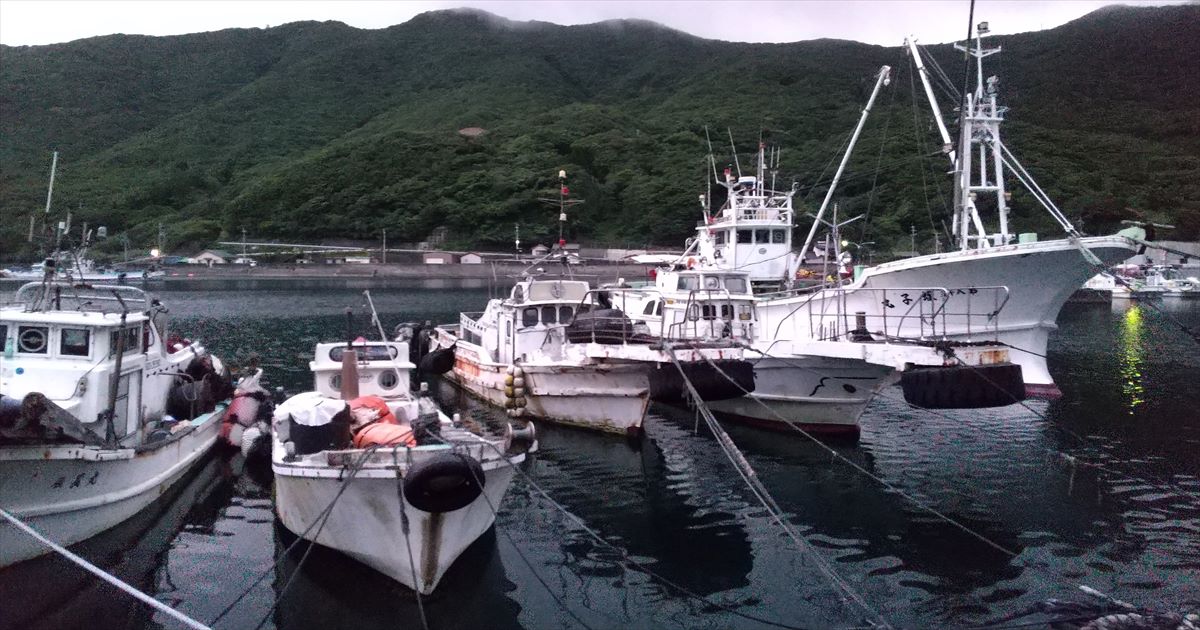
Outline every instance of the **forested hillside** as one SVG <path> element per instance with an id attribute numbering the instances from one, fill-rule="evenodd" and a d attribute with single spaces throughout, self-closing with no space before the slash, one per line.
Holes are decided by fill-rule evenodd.
<path id="1" fill-rule="evenodd" d="M 375 238 L 383 228 L 394 241 L 422 241 L 435 227 L 446 226 L 454 246 L 497 246 L 509 243 L 517 222 L 527 243 L 551 234 L 557 215 L 536 199 L 554 188 L 557 170 L 568 170 L 572 195 L 586 201 L 572 212 L 571 238 L 616 246 L 679 245 L 691 231 L 706 184 L 705 125 L 710 129 L 720 167 L 732 161 L 726 129 L 731 130 L 745 167 L 760 138 L 782 148 L 780 188 L 796 183 L 806 204 L 818 205 L 842 143 L 852 129 L 881 65 L 893 66 L 893 81 L 881 94 L 837 198 L 844 213 L 871 212 L 866 236 L 884 249 L 916 229 L 925 249 L 947 213 L 948 180 L 929 110 L 898 37 L 895 48 L 826 39 L 778 45 L 708 41 L 649 23 L 627 21 L 567 27 L 541 23 L 514 23 L 477 11 L 441 11 L 382 30 L 359 30 L 340 23 L 296 23 L 268 29 L 241 29 L 172 37 L 107 36 L 48 46 L 0 48 L 0 249 L 10 254 L 23 248 L 30 214 L 43 206 L 51 151 L 60 151 L 54 207 L 148 245 L 164 221 L 170 249 L 190 249 L 245 230 L 253 238 Z M 1178 224 L 1172 238 L 1197 238 L 1200 228 L 1200 5 L 1105 9 L 1053 30 L 993 38 L 1005 51 L 989 59 L 1009 112 L 1008 143 L 1060 205 L 1091 234 L 1112 229 L 1121 218 L 1149 217 Z M 1018 231 L 1051 231 L 1052 223 L 1026 194 L 1013 197 Z M 963 77 L 963 57 L 946 45 L 930 49 L 956 83 Z M 472 126 L 486 130 L 473 138 L 459 132 Z"/>

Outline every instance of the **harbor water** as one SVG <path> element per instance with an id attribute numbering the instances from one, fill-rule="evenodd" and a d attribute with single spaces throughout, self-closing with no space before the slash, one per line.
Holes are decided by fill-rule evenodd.
<path id="1" fill-rule="evenodd" d="M 1052 599 L 1092 602 L 1078 587 L 1083 584 L 1141 606 L 1175 612 L 1200 610 L 1200 349 L 1177 324 L 1200 328 L 1200 304 L 1168 301 L 1156 305 L 1067 304 L 1048 355 L 1063 398 L 993 409 L 931 413 L 907 406 L 897 386 L 884 391 L 863 416 L 860 442 L 833 445 L 854 467 L 800 437 L 727 424 L 730 434 L 804 540 L 804 549 L 788 538 L 751 494 L 694 411 L 654 406 L 640 442 L 538 423 L 541 450 L 522 467 L 491 530 L 460 558 L 434 594 L 418 602 L 412 592 L 336 552 L 298 542 L 273 519 L 270 471 L 246 469 L 239 457 L 215 454 L 144 514 L 74 549 L 81 555 L 197 620 L 223 628 L 417 628 L 422 608 L 430 628 L 852 628 L 878 621 L 905 628 L 981 626 Z M 171 330 L 197 340 L 235 366 L 257 356 L 269 383 L 299 392 L 312 386 L 307 364 L 316 342 L 344 338 L 347 306 L 355 309 L 355 334 L 376 338 L 361 291 L 369 287 L 386 330 L 403 321 L 454 322 L 458 312 L 481 310 L 490 290 L 448 282 L 328 280 L 202 280 L 168 283 L 157 291 L 171 311 Z M 0 570 L 0 628 L 173 628 L 175 623 L 55 556 Z M 443 403 L 465 413 L 497 415 L 443 384 L 436 388 Z M 868 606 L 860 606 L 833 586 L 811 554 L 817 554 Z"/>

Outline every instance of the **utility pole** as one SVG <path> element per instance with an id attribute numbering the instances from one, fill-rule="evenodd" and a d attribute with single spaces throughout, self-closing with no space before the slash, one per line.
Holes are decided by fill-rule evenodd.
<path id="1" fill-rule="evenodd" d="M 915 226 L 910 225 L 910 250 L 914 256 L 917 251 L 915 245 L 915 235 L 916 233 Z"/>
<path id="2" fill-rule="evenodd" d="M 383 264 L 387 264 L 387 247 L 386 232 L 386 228 L 382 228 L 382 254 L 381 259 Z"/>
<path id="3" fill-rule="evenodd" d="M 241 231 L 242 233 L 242 257 L 245 258 L 247 254 L 246 247 L 246 229 L 243 227 Z"/>

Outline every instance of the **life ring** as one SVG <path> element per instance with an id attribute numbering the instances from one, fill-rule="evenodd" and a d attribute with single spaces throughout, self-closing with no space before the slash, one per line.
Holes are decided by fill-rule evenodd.
<path id="1" fill-rule="evenodd" d="M 31 353 L 41 353 L 45 351 L 47 344 L 46 334 L 45 330 L 38 328 L 30 328 L 21 331 L 18 338 L 20 351 Z"/>
<path id="2" fill-rule="evenodd" d="M 409 504 L 421 511 L 432 513 L 451 512 L 468 506 L 483 492 L 484 472 L 478 461 L 462 455 L 443 453 L 426 460 L 415 463 L 408 471 L 403 480 L 404 495 Z"/>

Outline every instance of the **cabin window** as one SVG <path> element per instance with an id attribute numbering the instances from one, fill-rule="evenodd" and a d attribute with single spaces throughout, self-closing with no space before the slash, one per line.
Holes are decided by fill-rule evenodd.
<path id="1" fill-rule="evenodd" d="M 7 331 L 8 333 L 7 325 L 0 325 L 0 350 L 3 350 L 7 348 Z"/>
<path id="2" fill-rule="evenodd" d="M 659 316 L 662 316 L 662 301 L 660 300 L 655 302 L 655 314 Z"/>
<path id="3" fill-rule="evenodd" d="M 60 355 L 67 356 L 76 356 L 87 357 L 90 353 L 90 331 L 86 329 L 64 328 L 60 330 Z"/>
<path id="4" fill-rule="evenodd" d="M 710 290 L 718 290 L 721 288 L 720 277 L 718 276 L 704 276 L 704 285 L 705 289 Z"/>
<path id="5" fill-rule="evenodd" d="M 716 306 L 711 304 L 703 304 L 702 307 L 702 318 L 706 320 L 710 320 L 715 319 L 716 315 Z"/>
<path id="6" fill-rule="evenodd" d="M 737 230 L 737 243 L 743 243 L 748 244 L 753 242 L 753 230 Z"/>
<path id="7" fill-rule="evenodd" d="M 781 229 L 777 229 L 772 231 L 772 242 L 776 244 L 782 244 L 786 243 L 787 237 L 786 230 Z"/>
<path id="8" fill-rule="evenodd" d="M 356 346 L 353 348 L 356 352 L 357 359 L 361 361 L 386 361 L 395 359 L 398 355 L 398 351 L 393 346 L 375 345 L 370 345 L 366 346 Z M 335 362 L 340 362 L 347 348 L 339 345 L 331 349 L 329 352 L 330 359 Z"/>
<path id="9" fill-rule="evenodd" d="M 557 323 L 557 310 L 555 306 L 551 305 L 541 306 L 541 320 L 543 324 L 552 324 Z"/>
<path id="10" fill-rule="evenodd" d="M 330 377 L 329 383 L 331 388 L 335 391 L 339 391 L 341 387 L 342 382 L 342 378 L 340 374 L 335 374 Z"/>
<path id="11" fill-rule="evenodd" d="M 535 307 L 528 307 L 522 310 L 522 327 L 528 327 L 537 325 L 538 321 L 538 309 Z"/>
<path id="12" fill-rule="evenodd" d="M 697 290 L 699 287 L 699 277 L 692 275 L 680 275 L 677 279 L 677 283 L 676 290 L 687 291 Z"/>
<path id="13" fill-rule="evenodd" d="M 687 307 L 686 316 L 688 321 L 696 321 L 700 318 L 699 312 L 699 308 L 697 304 L 692 304 Z"/>
<path id="14" fill-rule="evenodd" d="M 715 244 L 718 246 L 723 246 L 726 242 L 726 230 L 721 230 L 716 232 L 715 233 Z"/>
<path id="15" fill-rule="evenodd" d="M 765 244 L 770 243 L 770 234 L 771 230 L 764 229 L 760 229 L 755 231 L 756 237 L 756 243 L 761 244 Z"/>
<path id="16" fill-rule="evenodd" d="M 739 308 L 739 319 L 742 321 L 750 321 L 752 318 L 752 307 L 749 305 L 740 305 Z"/>
<path id="17" fill-rule="evenodd" d="M 729 304 L 722 304 L 721 307 L 721 318 L 725 320 L 733 320 L 733 306 Z"/>
<path id="18" fill-rule="evenodd" d="M 512 338 L 512 322 L 507 320 L 505 322 L 505 334 L 506 338 Z"/>
<path id="19" fill-rule="evenodd" d="M 110 333 L 110 349 L 109 356 L 115 356 L 118 344 L 118 334 L 124 334 L 124 353 L 126 354 L 139 352 L 140 327 L 131 327 L 118 331 L 114 331 Z"/>
<path id="20" fill-rule="evenodd" d="M 46 354 L 48 350 L 48 338 L 49 332 L 47 327 L 33 326 L 18 326 L 18 352 L 33 354 Z"/>
<path id="21" fill-rule="evenodd" d="M 643 311 L 643 315 L 653 315 L 655 309 L 656 301 L 652 300 L 653 301 L 648 302 L 645 307 Z"/>
<path id="22" fill-rule="evenodd" d="M 559 306 L 559 315 L 558 322 L 564 324 L 568 323 L 573 319 L 574 309 L 572 306 Z"/>
<path id="23" fill-rule="evenodd" d="M 378 377 L 378 382 L 381 388 L 388 390 L 395 388 L 399 382 L 399 376 L 395 370 L 383 370 Z"/>
<path id="24" fill-rule="evenodd" d="M 727 277 L 725 280 L 725 288 L 731 293 L 747 293 L 746 281 L 745 278 L 739 277 Z"/>

